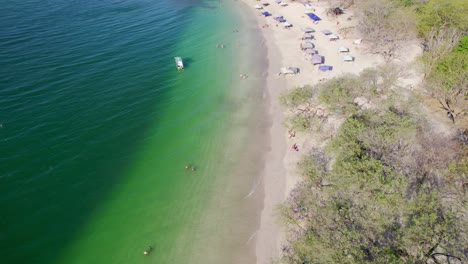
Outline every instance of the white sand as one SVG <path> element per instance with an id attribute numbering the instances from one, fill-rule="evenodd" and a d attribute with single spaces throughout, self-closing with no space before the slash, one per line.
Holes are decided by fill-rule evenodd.
<path id="1" fill-rule="evenodd" d="M 269 67 L 267 77 L 268 95 L 271 102 L 269 113 L 272 117 L 272 126 L 270 127 L 271 149 L 267 154 L 265 168 L 263 172 L 264 206 L 261 215 L 260 226 L 255 236 L 257 263 L 265 264 L 280 256 L 280 249 L 285 236 L 277 222 L 278 217 L 274 210 L 278 204 L 284 201 L 290 191 L 300 179 L 295 170 L 295 166 L 301 155 L 319 142 L 312 137 L 299 134 L 290 139 L 287 130 L 283 125 L 284 110 L 279 104 L 278 97 L 287 90 L 299 85 L 314 84 L 325 78 L 328 79 L 346 73 L 358 73 L 365 68 L 377 65 L 384 61 L 381 57 L 367 53 L 365 42 L 360 45 L 352 44 L 359 37 L 340 34 L 339 29 L 355 25 L 355 19 L 347 20 L 352 14 L 352 10 L 347 10 L 345 14 L 336 18 L 326 15 L 327 4 L 313 1 L 312 5 L 316 13 L 322 20 L 316 24 L 304 13 L 306 9 L 302 3 L 287 1 L 288 6 L 280 6 L 272 0 L 257 1 L 253 0 L 240 0 L 253 9 L 255 5 L 270 4 L 261 10 L 253 10 L 257 15 L 258 26 L 263 30 L 268 52 Z M 315 39 L 311 40 L 319 54 L 325 57 L 325 65 L 332 65 L 334 70 L 325 72 L 319 71 L 317 66 L 311 65 L 310 56 L 300 49 L 301 39 L 304 33 L 301 29 L 306 27 L 311 27 L 317 32 L 313 33 Z M 301 70 L 300 74 L 293 76 L 278 76 L 281 67 L 297 67 Z M 277 15 L 281 15 L 294 26 L 287 30 L 272 18 Z M 320 32 L 326 28 L 341 38 L 335 41 L 330 41 L 328 37 Z M 346 55 L 356 57 L 354 62 L 343 62 L 342 57 Z M 338 52 L 339 47 L 349 48 L 350 52 L 345 54 Z M 295 142 L 299 147 L 299 152 L 294 151 L 290 148 Z M 260 14 L 264 11 L 270 12 L 274 16 L 264 17 Z"/>

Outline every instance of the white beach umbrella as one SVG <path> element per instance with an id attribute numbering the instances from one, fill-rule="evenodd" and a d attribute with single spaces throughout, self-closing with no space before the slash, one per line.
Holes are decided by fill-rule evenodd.
<path id="1" fill-rule="evenodd" d="M 343 57 L 343 61 L 354 61 L 354 57 L 348 55 Z"/>
<path id="2" fill-rule="evenodd" d="M 345 47 L 339 47 L 338 51 L 339 49 L 339 52 L 349 52 L 349 49 Z"/>
<path id="3" fill-rule="evenodd" d="M 309 27 L 305 27 L 307 28 L 303 28 L 302 31 L 306 33 L 310 33 L 315 32 L 315 30 Z"/>
<path id="4" fill-rule="evenodd" d="M 257 9 L 263 9 L 263 7 L 258 5 L 253 6 Z"/>

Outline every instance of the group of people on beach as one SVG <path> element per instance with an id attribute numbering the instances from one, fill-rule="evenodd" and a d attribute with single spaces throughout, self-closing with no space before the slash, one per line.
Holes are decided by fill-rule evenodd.
<path id="1" fill-rule="evenodd" d="M 217 43 L 216 47 L 219 48 L 224 48 L 224 44 L 222 43 Z"/>
<path id="2" fill-rule="evenodd" d="M 296 143 L 294 143 L 291 148 L 296 151 L 299 151 L 299 149 Z"/>
<path id="3" fill-rule="evenodd" d="M 240 78 L 243 79 L 247 79 L 248 75 L 247 77 L 247 74 L 240 74 Z"/>
<path id="4" fill-rule="evenodd" d="M 288 131 L 289 137 L 290 139 L 295 137 L 296 135 L 295 131 L 293 129 L 289 129 Z M 291 147 L 292 150 L 299 151 L 299 148 L 297 144 L 295 142 Z"/>

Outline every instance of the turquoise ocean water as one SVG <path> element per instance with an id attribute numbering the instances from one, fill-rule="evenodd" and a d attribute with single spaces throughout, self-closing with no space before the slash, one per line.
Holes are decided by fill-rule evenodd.
<path id="1" fill-rule="evenodd" d="M 237 2 L 189 0 L 110 0 L 96 1 L 28 0 L 22 1 L 4 0 L 0 12 L 0 196 L 0 263 L 249 263 L 253 258 L 250 238 L 257 225 L 261 192 L 254 192 L 262 162 L 261 153 L 266 150 L 264 134 L 268 123 L 264 113 L 263 68 L 257 66 L 266 64 L 264 51 L 257 30 Z M 182 56 L 187 68 L 179 73 L 175 68 L 173 56 Z M 239 72 L 249 72 L 249 80 L 239 80 Z M 155 249 L 145 258 L 142 253 L 150 245 Z M 197 167 L 195 172 L 185 170 L 185 164 Z M 216 48 L 216 43 L 225 43 L 225 49 Z"/>

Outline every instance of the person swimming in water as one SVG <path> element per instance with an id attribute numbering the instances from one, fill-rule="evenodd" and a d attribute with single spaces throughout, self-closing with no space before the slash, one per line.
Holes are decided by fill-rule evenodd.
<path id="1" fill-rule="evenodd" d="M 145 250 L 143 254 L 146 256 L 149 255 L 150 251 L 151 253 L 152 247 L 153 246 L 149 246 L 147 250 Z"/>

